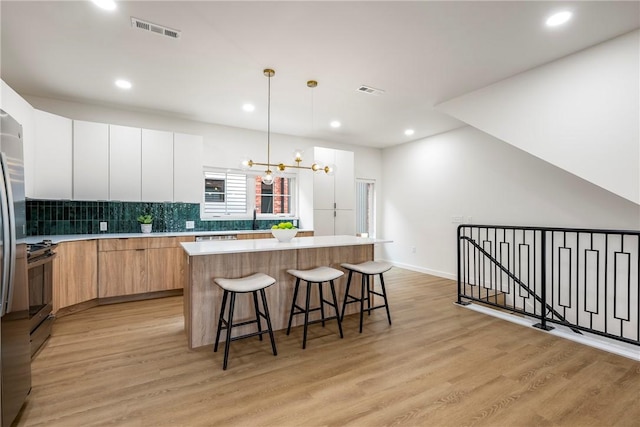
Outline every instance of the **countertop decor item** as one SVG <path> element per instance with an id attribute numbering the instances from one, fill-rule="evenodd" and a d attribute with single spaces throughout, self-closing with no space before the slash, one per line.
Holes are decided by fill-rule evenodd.
<path id="1" fill-rule="evenodd" d="M 292 240 L 297 233 L 297 228 L 290 222 L 282 222 L 273 226 L 271 230 L 273 236 L 281 242 L 288 242 Z"/>
<path id="2" fill-rule="evenodd" d="M 278 172 L 284 172 L 286 168 L 305 169 L 312 170 L 313 172 L 322 171 L 331 176 L 335 171 L 335 165 L 320 165 L 314 162 L 311 166 L 302 166 L 302 150 L 296 149 L 294 152 L 294 159 L 295 165 L 287 165 L 283 163 L 271 164 L 270 159 L 270 139 L 271 95 L 271 79 L 275 74 L 275 70 L 267 68 L 263 70 L 263 74 L 268 78 L 268 97 L 267 120 L 267 163 L 255 162 L 250 159 L 243 159 L 241 163 L 242 169 L 248 169 L 255 165 L 266 166 L 265 174 L 262 177 L 262 182 L 266 185 L 272 185 L 274 178 L 271 166 L 276 166 Z M 318 82 L 310 79 L 307 83 L 307 87 L 312 88 L 317 87 Z M 312 109 L 313 112 L 313 104 Z"/>
<path id="3" fill-rule="evenodd" d="M 152 229 L 153 216 L 149 214 L 144 214 L 146 215 L 140 215 L 137 219 L 141 226 L 141 232 L 147 234 L 151 233 Z"/>

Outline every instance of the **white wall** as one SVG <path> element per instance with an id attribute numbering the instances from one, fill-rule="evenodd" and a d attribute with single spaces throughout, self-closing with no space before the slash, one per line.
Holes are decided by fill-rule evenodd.
<path id="1" fill-rule="evenodd" d="M 452 216 L 463 216 L 476 224 L 517 225 L 627 229 L 640 230 L 640 206 L 590 183 L 472 127 L 466 127 L 429 138 L 383 150 L 384 201 L 381 236 L 395 241 L 386 245 L 382 257 L 416 270 L 455 279 L 456 265 L 456 224 L 452 223 Z"/>
<path id="2" fill-rule="evenodd" d="M 640 29 L 555 61 L 438 105 L 438 109 L 477 128 L 634 202 L 640 205 Z"/>
<path id="3" fill-rule="evenodd" d="M 204 165 L 227 168 L 239 168 L 241 159 L 247 157 L 255 161 L 266 162 L 267 152 L 266 148 L 267 142 L 266 132 L 257 131 L 192 121 L 173 116 L 119 109 L 96 105 L 64 101 L 25 95 L 25 97 L 35 108 L 73 119 L 90 121 L 201 135 L 204 137 Z M 293 149 L 300 148 L 305 150 L 315 146 L 321 146 L 355 152 L 355 169 L 357 178 L 368 178 L 380 183 L 382 158 L 380 149 L 352 145 L 338 144 L 331 142 L 278 134 L 271 134 L 271 160 L 291 164 Z M 302 164 L 310 165 L 312 160 L 309 153 Z M 300 173 L 312 173 L 308 171 Z M 377 193 L 380 199 L 381 193 Z"/>
<path id="4" fill-rule="evenodd" d="M 33 107 L 24 99 L 3 81 L 0 79 L 0 107 L 23 126 L 24 161 L 25 167 L 25 191 L 27 195 L 33 194 L 34 188 L 34 181 L 32 171 L 34 170 L 35 156 L 34 148 L 35 144 L 35 116 Z"/>

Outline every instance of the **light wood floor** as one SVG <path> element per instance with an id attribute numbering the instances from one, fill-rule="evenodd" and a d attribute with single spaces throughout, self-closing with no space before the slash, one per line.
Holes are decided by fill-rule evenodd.
<path id="1" fill-rule="evenodd" d="M 33 389 L 17 425 L 22 426 L 195 426 L 208 425 L 231 426 L 344 426 L 416 425 L 425 426 L 637 426 L 640 419 L 640 363 L 455 306 L 455 282 L 395 268 L 386 274 L 394 324 L 388 327 L 383 309 L 375 312 L 366 321 L 364 333 L 357 332 L 357 315 L 345 319 L 345 338 L 340 341 L 334 321 L 324 329 L 318 324 L 311 326 L 307 350 L 300 349 L 302 330 L 298 326 L 288 338 L 282 330 L 276 334 L 279 356 L 273 357 L 267 340 L 261 342 L 256 338 L 232 342 L 229 370 L 221 370 L 222 352 L 213 353 L 210 347 L 188 351 L 183 330 L 181 297 L 97 307 L 56 320 L 51 340 L 33 363 Z"/>

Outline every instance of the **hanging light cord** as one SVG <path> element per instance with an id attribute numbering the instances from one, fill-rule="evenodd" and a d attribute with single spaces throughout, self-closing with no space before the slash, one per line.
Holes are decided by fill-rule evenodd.
<path id="1" fill-rule="evenodd" d="M 269 73 L 268 76 L 268 147 L 267 166 L 267 170 L 270 170 L 270 117 L 271 101 L 270 96 L 271 98 L 271 73 Z"/>

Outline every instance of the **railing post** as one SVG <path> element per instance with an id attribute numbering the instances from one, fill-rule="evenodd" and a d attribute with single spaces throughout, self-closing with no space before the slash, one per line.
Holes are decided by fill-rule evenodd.
<path id="1" fill-rule="evenodd" d="M 461 279 L 462 275 L 461 250 L 461 230 L 463 229 L 463 225 L 457 226 L 457 265 L 458 269 L 457 280 L 458 291 L 457 304 L 462 305 L 468 305 L 471 303 L 467 301 L 462 302 L 462 284 Z"/>
<path id="2" fill-rule="evenodd" d="M 534 325 L 533 326 L 540 329 L 548 331 L 554 329 L 554 327 L 547 325 L 546 318 L 547 304 L 546 267 L 547 250 L 546 241 L 546 231 L 541 229 L 541 297 L 542 301 L 541 314 L 540 318 L 541 322 Z"/>

